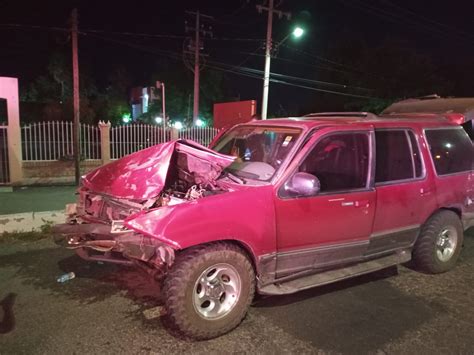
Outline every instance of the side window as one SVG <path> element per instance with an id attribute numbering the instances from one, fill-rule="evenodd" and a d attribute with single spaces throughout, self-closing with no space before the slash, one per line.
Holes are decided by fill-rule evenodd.
<path id="1" fill-rule="evenodd" d="M 438 129 L 426 130 L 426 135 L 436 170 L 438 175 L 443 175 L 466 171 L 473 169 L 473 145 L 465 131 L 460 128 L 449 128 L 445 129 Z"/>
<path id="2" fill-rule="evenodd" d="M 411 146 L 411 152 L 413 157 L 413 161 L 415 170 L 415 177 L 417 178 L 421 177 L 423 173 L 423 169 L 422 165 L 421 156 L 415 135 L 412 131 L 407 131 L 409 138 Z"/>
<path id="3" fill-rule="evenodd" d="M 419 149 L 414 135 L 411 131 L 405 130 L 375 130 L 376 144 L 376 166 L 375 183 L 381 183 L 400 180 L 413 179 L 422 175 L 422 164 Z"/>
<path id="4" fill-rule="evenodd" d="M 354 133 L 345 133 L 329 135 L 318 142 L 299 167 L 299 172 L 306 172 L 315 175 L 320 181 L 322 193 L 348 190 L 364 188 L 367 186 L 367 182 L 369 163 L 369 135 L 366 133 Z"/>
<path id="5" fill-rule="evenodd" d="M 474 120 L 470 120 L 462 125 L 462 126 L 469 136 L 472 141 L 474 141 Z"/>

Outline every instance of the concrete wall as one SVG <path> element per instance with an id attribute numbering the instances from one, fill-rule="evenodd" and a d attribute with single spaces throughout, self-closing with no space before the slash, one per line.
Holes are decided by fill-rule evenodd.
<path id="1" fill-rule="evenodd" d="M 6 99 L 7 103 L 8 127 L 8 157 L 9 161 L 10 183 L 17 184 L 21 183 L 22 179 L 22 175 L 21 162 L 22 162 L 20 121 L 18 86 L 18 78 L 0 77 L 0 98 Z"/>
<path id="2" fill-rule="evenodd" d="M 74 161 L 29 161 L 22 163 L 23 178 L 21 182 L 22 185 L 44 185 L 59 184 L 74 183 L 75 181 Z M 102 161 L 100 160 L 81 161 L 81 175 L 82 175 L 102 165 Z"/>

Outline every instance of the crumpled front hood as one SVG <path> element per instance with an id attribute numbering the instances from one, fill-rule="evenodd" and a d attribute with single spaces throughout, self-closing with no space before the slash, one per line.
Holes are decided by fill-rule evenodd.
<path id="1" fill-rule="evenodd" d="M 187 140 L 176 140 L 153 146 L 126 156 L 90 172 L 82 177 L 82 185 L 87 188 L 97 193 L 101 193 L 118 198 L 144 200 L 155 197 L 162 191 L 165 185 L 167 176 L 172 164 L 183 164 L 183 159 L 190 176 L 196 179 L 195 183 L 204 183 L 216 179 L 224 168 L 230 165 L 236 158 L 215 152 L 195 142 Z M 178 154 L 182 158 L 173 159 L 173 154 Z"/>

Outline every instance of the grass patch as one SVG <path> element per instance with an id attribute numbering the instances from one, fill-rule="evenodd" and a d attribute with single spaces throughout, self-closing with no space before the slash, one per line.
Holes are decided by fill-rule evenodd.
<path id="1" fill-rule="evenodd" d="M 49 238 L 51 234 L 50 235 L 51 229 L 53 224 L 49 222 L 41 226 L 39 230 L 30 231 L 26 232 L 3 232 L 0 236 L 0 244 L 2 243 L 18 241 L 19 242 L 32 242 L 44 239 Z"/>

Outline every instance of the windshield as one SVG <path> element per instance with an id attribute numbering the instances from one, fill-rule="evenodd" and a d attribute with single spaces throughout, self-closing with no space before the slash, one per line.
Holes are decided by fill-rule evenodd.
<path id="1" fill-rule="evenodd" d="M 231 130 L 221 137 L 215 145 L 213 149 L 223 154 L 233 155 L 238 158 L 225 170 L 239 177 L 263 181 L 267 181 L 271 179 L 279 167 L 283 162 L 299 137 L 301 130 L 294 128 L 285 128 L 253 126 L 241 126 Z"/>

